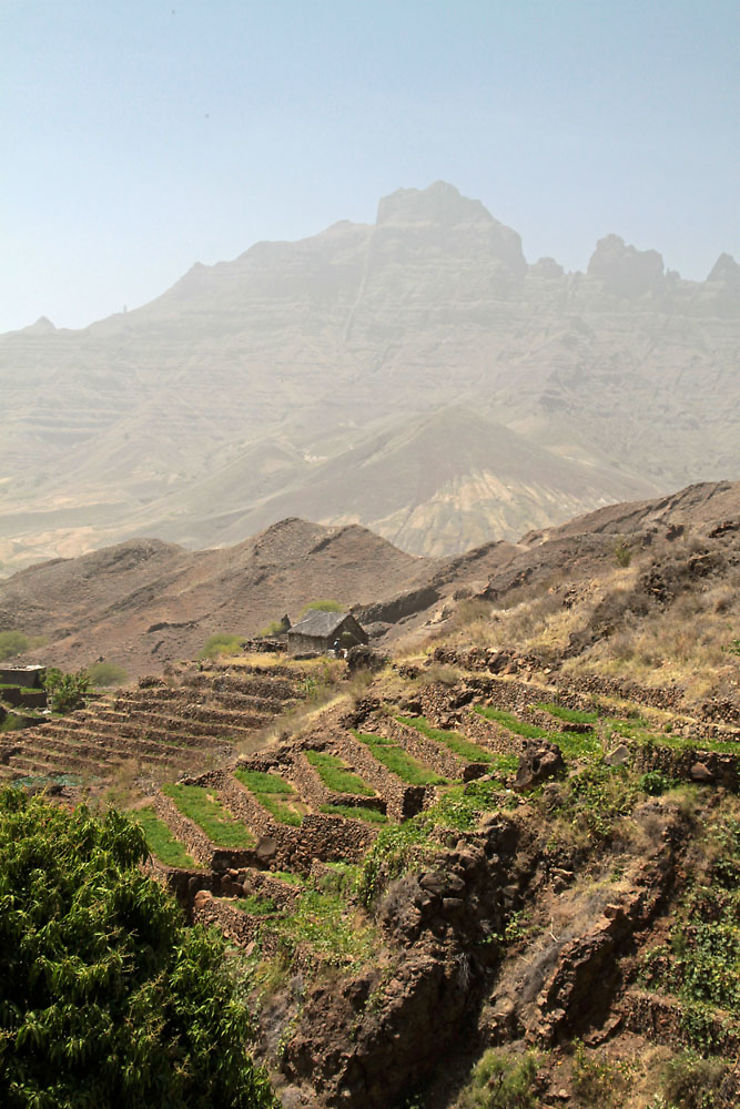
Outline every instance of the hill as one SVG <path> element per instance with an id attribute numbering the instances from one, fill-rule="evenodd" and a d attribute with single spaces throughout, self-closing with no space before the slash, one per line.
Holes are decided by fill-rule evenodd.
<path id="1" fill-rule="evenodd" d="M 329 528 L 291 517 L 232 547 L 194 552 L 157 540 L 134 540 L 72 559 L 51 561 L 19 572 L 0 583 L 0 628 L 44 637 L 44 645 L 27 656 L 66 668 L 85 666 L 101 658 L 122 666 L 130 676 L 160 670 L 167 661 L 195 657 L 211 634 L 252 635 L 287 612 L 293 620 L 310 601 L 330 598 L 355 611 L 384 643 L 415 642 L 434 634 L 449 634 L 464 600 L 496 605 L 504 622 L 526 602 L 545 609 L 560 605 L 564 593 L 573 600 L 559 635 L 574 633 L 579 613 L 583 627 L 591 627 L 597 605 L 613 590 L 622 597 L 611 618 L 628 621 L 630 596 L 638 614 L 645 608 L 647 592 L 637 597 L 625 589 L 654 566 L 682 564 L 686 582 L 702 592 L 701 566 L 722 577 L 731 594 L 740 511 L 740 483 L 702 483 L 663 498 L 608 506 L 557 527 L 527 533 L 518 543 L 491 541 L 454 558 L 430 559 L 407 554 L 366 529 L 354 524 Z M 630 565 L 619 567 L 618 548 Z M 725 624 L 734 610 L 730 604 L 724 618 Z M 684 568 L 694 558 L 691 575 Z"/>
<path id="2" fill-rule="evenodd" d="M 585 273 L 565 274 L 551 258 L 527 264 L 518 234 L 442 181 L 425 190 L 402 190 L 381 201 L 375 225 L 341 223 L 298 243 L 258 243 L 232 262 L 195 267 L 157 301 L 74 332 L 39 325 L 0 337 L 0 379 L 5 415 L 0 462 L 0 560 L 8 570 L 51 555 L 68 556 L 146 533 L 193 547 L 235 542 L 289 514 L 309 515 L 325 524 L 358 521 L 413 553 L 458 554 L 492 533 L 506 539 L 612 501 L 652 496 L 695 480 L 717 480 L 738 470 L 737 346 L 740 323 L 740 267 L 726 255 L 703 282 L 682 281 L 654 251 L 639 251 L 612 235 L 600 241 Z"/>

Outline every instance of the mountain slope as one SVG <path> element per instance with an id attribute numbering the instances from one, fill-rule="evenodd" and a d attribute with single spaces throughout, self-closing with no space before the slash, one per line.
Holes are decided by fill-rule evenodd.
<path id="1" fill-rule="evenodd" d="M 600 241 L 585 274 L 565 274 L 553 259 L 527 265 L 518 234 L 440 181 L 426 190 L 402 190 L 380 202 L 376 225 L 340 223 L 301 243 L 259 243 L 232 262 L 193 267 L 172 289 L 141 309 L 111 317 L 79 332 L 56 330 L 46 323 L 0 337 L 0 380 L 5 416 L 0 461 L 0 562 L 13 567 L 47 554 L 79 552 L 137 534 L 159 534 L 194 544 L 221 542 L 225 515 L 242 520 L 245 531 L 225 530 L 231 541 L 311 502 L 311 516 L 328 521 L 359 519 L 413 550 L 459 552 L 493 527 L 524 530 L 600 504 L 738 473 L 740 294 L 732 258 L 720 259 L 705 283 L 681 281 L 654 251 L 637 251 L 614 235 Z M 468 450 L 465 436 L 448 435 L 449 409 L 461 407 L 523 438 L 538 461 L 534 483 L 502 472 L 499 456 Z M 422 474 L 423 496 L 401 479 L 407 500 L 384 493 L 387 469 L 378 457 L 354 476 L 364 496 L 349 506 L 341 475 L 351 476 L 352 451 L 382 453 L 387 436 L 400 442 L 408 435 L 401 471 Z M 441 474 L 433 436 L 418 430 L 439 413 L 450 466 Z M 572 468 L 561 473 L 548 451 L 568 460 Z M 583 489 L 580 500 L 573 496 L 580 466 Z M 427 473 L 441 477 L 431 489 Z"/>

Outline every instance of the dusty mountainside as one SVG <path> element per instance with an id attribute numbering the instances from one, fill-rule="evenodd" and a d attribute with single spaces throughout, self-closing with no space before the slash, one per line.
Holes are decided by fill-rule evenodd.
<path id="1" fill-rule="evenodd" d="M 441 182 L 424 190 L 402 190 L 381 201 L 374 226 L 340 223 L 301 243 L 259 243 L 232 262 L 195 267 L 163 296 L 138 310 L 111 317 L 79 332 L 56 330 L 46 321 L 0 338 L 0 381 L 5 419 L 0 459 L 0 562 L 10 569 L 50 555 L 71 555 L 137 535 L 152 534 L 193 548 L 237 542 L 287 515 L 309 516 L 323 523 L 362 522 L 410 552 L 455 554 L 492 535 L 513 539 L 528 528 L 562 522 L 581 510 L 738 473 L 738 345 L 740 322 L 740 266 L 724 255 L 703 283 L 683 282 L 654 251 L 639 251 L 612 235 L 600 241 L 585 273 L 567 274 L 550 258 L 527 264 L 518 234 L 499 223 L 479 204 Z"/>
<path id="2" fill-rule="evenodd" d="M 196 657 L 209 635 L 220 632 L 251 636 L 287 612 L 293 620 L 309 602 L 330 598 L 355 611 L 383 648 L 400 640 L 419 642 L 430 635 L 449 634 L 459 617 L 460 605 L 476 599 L 483 605 L 496 605 L 501 623 L 521 617 L 525 603 L 542 609 L 541 620 L 532 615 L 533 639 L 547 654 L 569 651 L 572 661 L 585 652 L 605 652 L 638 616 L 658 617 L 683 589 L 660 583 L 654 565 L 672 567 L 668 572 L 697 587 L 692 596 L 702 596 L 702 573 L 732 589 L 740 515 L 740 483 L 719 482 L 696 485 L 660 499 L 609 506 L 555 528 L 529 533 L 517 544 L 502 541 L 484 544 L 455 558 L 426 559 L 409 555 L 357 525 L 329 528 L 291 518 L 234 547 L 193 553 L 158 540 L 135 540 L 73 559 L 52 561 L 19 572 L 0 583 L 0 629 L 44 637 L 44 644 L 26 657 L 68 668 L 86 666 L 100 658 L 121 665 L 131 677 L 160 670 L 167 661 Z M 547 619 L 559 607 L 563 625 L 556 634 L 564 640 L 557 649 L 547 641 Z M 530 636 L 521 629 L 515 635 L 521 646 Z M 568 646 L 571 633 L 583 649 Z"/>
<path id="3" fill-rule="evenodd" d="M 667 498 L 610 507 L 513 544 L 491 544 L 451 560 L 416 560 L 356 527 L 333 532 L 292 519 L 233 550 L 193 554 L 159 543 L 132 544 L 18 573 L 0 589 L 0 607 L 13 598 L 30 619 L 55 582 L 72 621 L 108 597 L 108 628 L 119 608 L 141 617 L 153 593 L 213 604 L 216 595 L 281 579 L 285 588 L 303 560 L 311 580 L 367 590 L 366 613 L 387 631 L 390 660 L 301 660 L 237 652 L 214 662 L 175 662 L 64 717 L 25 720 L 23 729 L 0 731 L 0 779 L 126 806 L 144 829 L 152 855 L 150 872 L 176 892 L 190 920 L 220 927 L 237 952 L 233 964 L 255 1016 L 253 1050 L 268 1067 L 285 1109 L 589 1109 L 734 1109 L 740 1098 L 740 929 L 740 482 L 694 485 Z M 430 607 L 379 595 L 404 580 Z M 368 565 L 356 564 L 370 550 L 379 589 L 372 595 Z"/>

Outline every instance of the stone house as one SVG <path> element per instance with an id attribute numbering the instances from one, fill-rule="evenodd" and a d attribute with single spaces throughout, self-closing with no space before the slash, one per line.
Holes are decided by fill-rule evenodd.
<path id="1" fill-rule="evenodd" d="M 288 650 L 290 654 L 324 653 L 336 647 L 346 649 L 356 645 L 368 643 L 368 635 L 351 614 L 312 610 L 288 630 L 287 635 Z"/>

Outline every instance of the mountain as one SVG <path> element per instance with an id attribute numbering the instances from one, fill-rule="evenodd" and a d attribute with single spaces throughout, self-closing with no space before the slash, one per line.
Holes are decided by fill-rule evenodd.
<path id="1" fill-rule="evenodd" d="M 327 525 L 350 521 L 370 526 L 407 551 L 454 554 L 488 538 L 514 538 L 524 530 L 551 525 L 610 502 L 652 496 L 692 481 L 732 477 L 738 470 L 738 351 L 740 347 L 740 266 L 723 254 L 704 283 L 683 281 L 654 250 L 640 251 L 613 234 L 599 241 L 586 273 L 565 274 L 552 258 L 527 264 L 519 235 L 445 182 L 422 190 L 402 189 L 381 201 L 374 226 L 343 222 L 298 243 L 258 243 L 232 262 L 195 266 L 164 295 L 135 311 L 115 315 L 80 331 L 56 330 L 44 317 L 30 328 L 0 336 L 0 388 L 5 416 L 0 461 L 0 565 L 8 570 L 51 555 L 72 555 L 146 533 L 193 547 L 237 541 L 287 515 L 309 516 Z"/>

